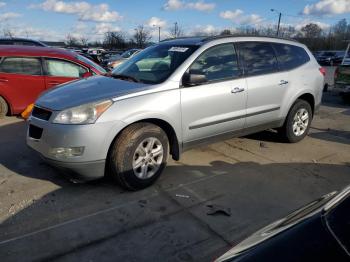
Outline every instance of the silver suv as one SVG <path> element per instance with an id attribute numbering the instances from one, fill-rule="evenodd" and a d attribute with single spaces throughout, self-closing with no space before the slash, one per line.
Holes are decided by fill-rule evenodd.
<path id="1" fill-rule="evenodd" d="M 227 138 L 244 135 L 275 127 L 289 142 L 298 142 L 307 135 L 314 113 L 320 105 L 324 78 L 323 72 L 310 51 L 303 45 L 293 41 L 263 37 L 212 37 L 210 38 L 183 38 L 164 41 L 146 49 L 123 64 L 107 76 L 96 76 L 62 85 L 45 93 L 37 100 L 29 121 L 27 144 L 42 155 L 46 161 L 53 165 L 68 171 L 77 179 L 94 179 L 102 177 L 106 174 L 110 175 L 124 187 L 131 190 L 142 189 L 152 184 L 159 177 L 166 165 L 169 153 L 177 161 L 180 157 L 181 152 L 196 145 Z"/>

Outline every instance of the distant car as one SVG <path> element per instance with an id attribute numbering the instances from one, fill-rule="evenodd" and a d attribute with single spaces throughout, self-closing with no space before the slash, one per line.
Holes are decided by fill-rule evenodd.
<path id="1" fill-rule="evenodd" d="M 108 68 L 113 69 L 120 65 L 137 54 L 142 50 L 140 49 L 131 49 L 126 51 L 120 55 L 117 55 L 110 59 L 110 60 L 107 65 Z"/>
<path id="2" fill-rule="evenodd" d="M 328 66 L 339 65 L 342 61 L 345 54 L 345 51 L 324 51 L 323 53 L 319 54 L 316 58 L 320 65 L 324 65 Z"/>
<path id="3" fill-rule="evenodd" d="M 121 54 L 125 53 L 122 51 L 111 51 L 109 52 L 105 52 L 107 53 L 103 54 L 100 64 L 102 66 L 106 68 L 107 68 L 109 62 L 113 61 L 119 58 L 120 58 Z"/>
<path id="4" fill-rule="evenodd" d="M 93 62 L 73 52 L 64 50 L 47 47 L 15 46 L 0 46 L 0 116 L 4 116 L 8 114 L 12 115 L 21 113 L 29 104 L 33 103 L 42 92 L 57 85 L 73 80 L 93 75 L 98 75 L 106 73 L 105 70 Z"/>
<path id="5" fill-rule="evenodd" d="M 39 41 L 30 39 L 20 38 L 0 38 L 0 45 L 13 45 L 30 46 L 36 46 L 47 47 L 49 46 Z"/>
<path id="6" fill-rule="evenodd" d="M 343 63 L 336 68 L 334 76 L 334 88 L 333 90 L 339 93 L 342 98 L 346 101 L 350 101 L 350 64 L 344 63 Z"/>
<path id="7" fill-rule="evenodd" d="M 234 247 L 216 260 L 216 262 L 235 262 L 278 261 L 289 262 L 296 261 L 300 262 L 319 261 L 334 261 L 341 262 L 350 261 L 350 187 L 349 187 L 338 193 L 334 192 L 326 195 L 321 198 L 310 203 L 286 217 L 279 220 L 258 231 Z"/>

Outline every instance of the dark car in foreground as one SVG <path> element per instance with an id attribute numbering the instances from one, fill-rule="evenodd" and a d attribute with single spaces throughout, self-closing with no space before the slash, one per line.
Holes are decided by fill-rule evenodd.
<path id="1" fill-rule="evenodd" d="M 104 69 L 88 59 L 73 52 L 64 50 L 47 47 L 19 46 L 0 46 L 0 117 L 11 114 L 19 114 L 30 104 L 34 102 L 42 92 L 58 85 L 77 79 L 87 77 L 93 75 L 100 75 L 106 73 Z"/>
<path id="2" fill-rule="evenodd" d="M 260 230 L 234 247 L 216 260 L 218 262 L 229 261 L 234 262 L 238 261 L 242 262 L 259 261 L 281 261 L 285 262 L 292 261 L 319 261 L 334 261 L 339 262 L 346 261 L 350 261 L 350 186 L 340 192 L 333 192 L 322 197 L 308 204 L 284 218 L 279 220 Z"/>

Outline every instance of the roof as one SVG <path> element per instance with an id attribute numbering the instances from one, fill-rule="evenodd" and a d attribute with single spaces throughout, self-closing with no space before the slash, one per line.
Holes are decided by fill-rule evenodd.
<path id="1" fill-rule="evenodd" d="M 277 37 L 271 36 L 266 36 L 246 35 L 225 35 L 223 36 L 210 36 L 188 37 L 184 37 L 168 39 L 161 41 L 161 43 L 184 45 L 201 45 L 208 42 L 220 39 L 241 38 L 250 38 L 255 37 L 253 38 L 272 39 L 277 39 L 290 41 L 297 42 L 296 40 L 288 38 Z"/>
<path id="2" fill-rule="evenodd" d="M 72 58 L 74 57 L 74 53 L 73 52 L 62 49 L 47 47 L 28 46 L 6 45 L 0 45 L 0 56 L 16 55 L 25 56 L 53 56 L 51 57 L 58 56 L 63 56 Z"/>

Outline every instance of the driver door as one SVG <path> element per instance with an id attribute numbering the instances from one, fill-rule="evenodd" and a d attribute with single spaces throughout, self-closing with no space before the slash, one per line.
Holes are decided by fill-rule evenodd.
<path id="1" fill-rule="evenodd" d="M 242 74 L 238 64 L 235 48 L 232 43 L 228 43 L 215 46 L 208 49 L 201 54 L 190 67 L 187 71 L 188 76 L 194 75 L 204 77 L 205 81 L 199 84 L 188 85 L 181 88 L 181 101 L 182 117 L 183 139 L 185 145 L 195 143 L 198 141 L 239 130 L 243 128 L 245 120 L 247 96 L 246 83 L 245 79 L 241 77 Z"/>

